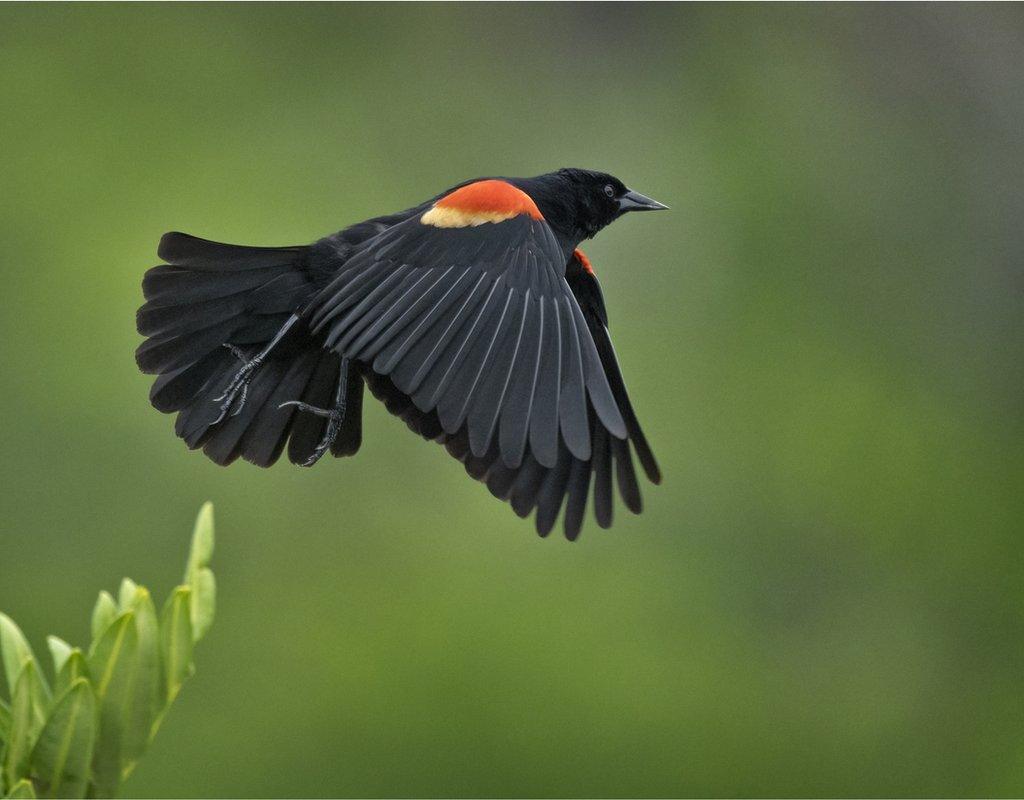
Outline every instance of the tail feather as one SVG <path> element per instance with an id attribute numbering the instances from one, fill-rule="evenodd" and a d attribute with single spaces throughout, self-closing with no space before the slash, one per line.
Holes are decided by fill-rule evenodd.
<path id="1" fill-rule="evenodd" d="M 235 359 L 224 347 L 209 353 L 197 361 L 185 367 L 159 375 L 152 386 L 150 393 L 150 401 L 156 409 L 164 413 L 170 413 L 183 409 L 204 389 L 214 376 L 226 372 Z"/>
<path id="2" fill-rule="evenodd" d="M 139 309 L 136 316 L 137 328 L 140 334 L 161 340 L 171 339 L 208 326 L 213 322 L 221 322 L 235 318 L 244 312 L 249 304 L 250 292 L 242 292 L 225 298 L 220 297 L 173 305 L 159 305 L 148 302 Z"/>
<path id="3" fill-rule="evenodd" d="M 338 434 L 331 448 L 332 454 L 337 457 L 348 457 L 356 454 L 361 446 L 362 432 L 362 405 L 364 390 L 364 377 L 355 369 L 349 369 L 348 384 L 346 391 L 346 407 L 345 416 Z"/>
<path id="4" fill-rule="evenodd" d="M 173 306 L 225 297 L 255 289 L 280 273 L 280 266 L 222 273 L 204 271 L 202 280 L 197 279 L 197 271 L 170 265 L 159 265 L 147 271 L 143 278 L 143 292 L 150 306 Z"/>
<path id="5" fill-rule="evenodd" d="M 338 359 L 325 351 L 313 368 L 312 373 L 301 396 L 301 401 L 313 406 L 324 408 L 331 406 L 340 371 Z M 307 413 L 298 413 L 292 428 L 292 433 L 288 447 L 288 456 L 291 463 L 302 464 L 311 457 L 325 432 L 327 423 L 323 418 Z"/>
<path id="6" fill-rule="evenodd" d="M 137 364 L 143 373 L 162 374 L 184 368 L 194 363 L 225 343 L 233 340 L 239 324 L 234 318 L 213 325 L 166 338 L 152 338 L 140 345 L 136 352 Z"/>
<path id="7" fill-rule="evenodd" d="M 280 404 L 299 399 L 321 407 L 331 405 L 339 376 L 337 355 L 326 352 L 307 330 L 297 329 L 275 349 L 253 378 L 239 413 L 222 419 L 218 398 L 241 365 L 228 344 L 254 354 L 275 336 L 292 314 L 299 309 L 317 288 L 306 266 L 308 247 L 259 248 L 222 244 L 179 233 L 168 233 L 161 239 L 158 253 L 166 263 L 149 270 L 142 281 L 146 302 L 136 314 L 139 333 L 149 338 L 139 346 L 136 356 L 141 371 L 157 375 L 150 393 L 151 404 L 164 413 L 178 412 L 175 430 L 191 449 L 201 448 L 217 464 L 227 464 L 241 457 L 263 467 L 275 463 L 291 438 L 290 458 L 299 463 L 307 459 L 321 439 L 326 422 L 321 418 Z M 360 446 L 362 377 L 352 371 L 347 418 L 333 449 L 335 455 L 352 455 Z"/>
<path id="8" fill-rule="evenodd" d="M 247 270 L 269 267 L 300 264 L 308 251 L 308 246 L 270 247 L 253 247 L 220 243 L 178 232 L 169 232 L 162 237 L 158 249 L 158 256 L 168 264 L 196 270 L 210 270 L 220 272 L 227 270 Z"/>
<path id="9" fill-rule="evenodd" d="M 282 452 L 296 412 L 293 406 L 281 407 L 283 403 L 297 399 L 303 391 L 311 376 L 319 355 L 316 350 L 305 350 L 294 359 L 262 407 L 255 414 L 240 443 L 240 452 L 245 459 L 259 466 L 266 467 L 276 462 Z"/>
<path id="10" fill-rule="evenodd" d="M 205 454 L 216 463 L 223 466 L 231 463 L 242 454 L 240 446 L 242 438 L 261 410 L 275 388 L 284 376 L 288 364 L 282 359 L 272 359 L 262 366 L 256 374 L 248 388 L 247 399 L 238 414 L 228 416 L 216 425 L 215 429 L 203 448 Z"/>

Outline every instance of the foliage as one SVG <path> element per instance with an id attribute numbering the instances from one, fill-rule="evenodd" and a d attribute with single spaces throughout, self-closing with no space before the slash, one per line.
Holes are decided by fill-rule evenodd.
<path id="1" fill-rule="evenodd" d="M 54 636 L 46 638 L 52 661 L 52 682 L 48 680 L 21 630 L 9 617 L 0 613 L 0 654 L 11 701 L 0 700 L 0 796 L 10 798 L 54 797 L 59 798 L 114 797 L 142 757 L 186 679 L 194 672 L 193 646 L 208 630 L 215 614 L 215 581 L 209 565 L 214 545 L 213 507 L 206 502 L 197 517 L 183 583 L 173 590 L 159 617 L 148 590 L 125 577 L 116 598 L 101 590 L 91 617 L 92 644 L 84 651 Z"/>

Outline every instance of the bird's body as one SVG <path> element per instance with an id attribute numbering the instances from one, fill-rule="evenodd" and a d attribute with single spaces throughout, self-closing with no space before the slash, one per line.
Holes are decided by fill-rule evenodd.
<path id="1" fill-rule="evenodd" d="M 522 517 L 537 510 L 536 527 L 543 536 L 550 531 L 566 498 L 564 529 L 570 540 L 578 536 L 593 479 L 594 511 L 600 526 L 611 524 L 614 480 L 627 508 L 639 513 L 641 500 L 631 453 L 635 452 L 650 481 L 659 482 L 660 473 L 631 406 L 608 335 L 606 310 L 597 278 L 578 245 L 626 211 L 663 208 L 605 174 L 581 170 L 563 170 L 529 179 L 491 178 L 466 182 L 406 211 L 361 222 L 305 247 L 265 248 L 225 245 L 172 232 L 162 239 L 159 254 L 166 263 L 147 272 L 143 284 L 147 302 L 138 313 L 138 331 L 147 338 L 136 354 L 141 370 L 158 375 L 149 397 L 158 410 L 178 413 L 176 433 L 222 466 L 242 457 L 263 467 L 273 464 L 285 450 L 294 463 L 311 466 L 328 450 L 337 456 L 354 455 L 361 445 L 361 408 L 364 385 L 415 432 L 442 445 Z"/>

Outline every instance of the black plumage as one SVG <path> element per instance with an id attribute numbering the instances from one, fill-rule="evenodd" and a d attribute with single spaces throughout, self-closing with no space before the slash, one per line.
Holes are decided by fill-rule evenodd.
<path id="1" fill-rule="evenodd" d="M 307 246 L 272 248 L 225 245 L 173 232 L 162 239 L 158 253 L 166 263 L 151 269 L 142 280 L 146 301 L 137 315 L 138 331 L 147 338 L 136 352 L 140 369 L 157 375 L 149 397 L 158 411 L 178 413 L 176 434 L 220 465 L 242 458 L 269 467 L 287 450 L 290 461 L 309 466 L 328 450 L 335 456 L 355 455 L 362 443 L 361 410 L 364 385 L 419 436 L 439 443 L 521 517 L 535 511 L 537 531 L 547 536 L 564 507 L 563 526 L 568 539 L 579 536 L 589 495 L 600 527 L 612 524 L 615 486 L 626 508 L 639 514 L 642 502 L 633 458 L 634 452 L 649 481 L 660 482 L 660 471 L 632 407 L 607 330 L 608 316 L 598 281 L 578 244 L 627 211 L 663 208 L 610 176 L 583 170 L 565 170 L 529 179 L 484 179 L 467 182 L 403 212 L 367 220 Z"/>

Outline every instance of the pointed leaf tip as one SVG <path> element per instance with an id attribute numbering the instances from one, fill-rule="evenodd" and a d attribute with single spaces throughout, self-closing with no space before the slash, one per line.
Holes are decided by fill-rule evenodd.
<path id="1" fill-rule="evenodd" d="M 94 645 L 100 639 L 104 632 L 116 618 L 118 614 L 118 605 L 111 594 L 104 590 L 99 592 L 98 598 L 93 610 L 91 621 L 91 633 Z"/>
<path id="2" fill-rule="evenodd" d="M 35 800 L 36 796 L 32 783 L 26 779 L 22 779 L 14 785 L 6 796 L 10 800 Z"/>
<path id="3" fill-rule="evenodd" d="M 196 571 L 203 567 L 209 566 L 213 554 L 215 542 L 213 504 L 207 501 L 201 508 L 197 516 L 194 528 L 185 578 L 185 583 L 192 583 L 192 577 Z"/>
<path id="4" fill-rule="evenodd" d="M 5 614 L 0 613 L 0 651 L 10 696 L 13 697 L 18 678 L 26 662 L 32 662 L 36 667 L 38 682 L 44 698 L 48 699 L 49 693 L 48 686 L 38 667 L 34 654 L 26 638 L 15 622 Z"/>
<path id="5" fill-rule="evenodd" d="M 190 677 L 193 671 L 192 656 L 194 643 L 191 616 L 191 601 L 192 589 L 188 586 L 179 586 L 172 593 L 166 602 L 161 614 L 160 627 L 160 653 L 163 679 L 162 688 L 162 705 L 153 723 L 150 734 L 151 741 L 156 734 L 185 681 Z"/>
<path id="6" fill-rule="evenodd" d="M 69 689 L 75 681 L 82 677 L 86 679 L 90 677 L 85 655 L 80 648 L 73 648 L 58 675 L 54 689 L 54 695 L 59 696 Z"/>
<path id="7" fill-rule="evenodd" d="M 119 610 L 122 612 L 130 609 L 136 597 L 138 586 L 134 581 L 127 577 L 122 580 L 119 589 L 118 602 Z"/>
<path id="8" fill-rule="evenodd" d="M 47 637 L 47 644 L 50 651 L 54 668 L 54 677 L 58 676 L 63 668 L 72 651 L 72 647 L 66 642 L 58 637 L 52 635 Z"/>
<path id="9" fill-rule="evenodd" d="M 163 610 L 160 624 L 161 656 L 164 669 L 165 683 L 164 701 L 168 707 L 176 697 L 184 681 L 190 676 L 192 667 L 193 637 L 191 614 L 191 601 L 192 589 L 187 586 L 178 586 L 168 599 Z"/>
<path id="10" fill-rule="evenodd" d="M 214 548 L 214 520 L 212 503 L 206 502 L 201 508 L 196 521 L 184 581 L 191 589 L 191 625 L 193 641 L 198 643 L 213 622 L 216 589 L 214 576 L 209 567 Z"/>

